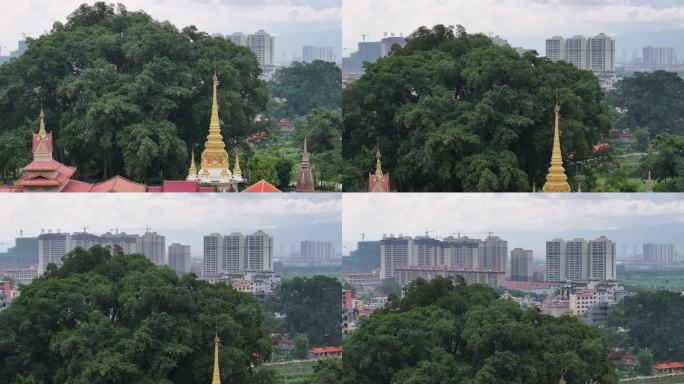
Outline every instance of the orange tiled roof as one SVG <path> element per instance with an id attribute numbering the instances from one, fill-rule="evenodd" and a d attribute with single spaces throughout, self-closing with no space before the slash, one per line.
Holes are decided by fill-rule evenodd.
<path id="1" fill-rule="evenodd" d="M 145 185 L 133 182 L 121 176 L 115 176 L 103 182 L 94 185 L 91 192 L 145 192 Z"/>
<path id="2" fill-rule="evenodd" d="M 263 180 L 261 180 L 242 191 L 243 192 L 281 192 L 281 191 L 271 184 L 266 181 L 262 179 Z"/>
<path id="3" fill-rule="evenodd" d="M 340 353 L 344 350 L 342 346 L 331 346 L 329 347 L 319 347 L 312 348 L 308 351 L 313 354 L 326 353 Z"/>

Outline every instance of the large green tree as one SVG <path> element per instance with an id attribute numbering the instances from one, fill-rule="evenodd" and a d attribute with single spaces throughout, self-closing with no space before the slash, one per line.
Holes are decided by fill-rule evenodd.
<path id="1" fill-rule="evenodd" d="M 674 72 L 659 70 L 651 73 L 639 72 L 626 77 L 618 83 L 616 90 L 608 94 L 606 101 L 618 110 L 617 126 L 621 128 L 627 128 L 635 131 L 640 128 L 647 128 L 651 138 L 663 132 L 678 133 L 684 133 L 684 79 Z"/>
<path id="2" fill-rule="evenodd" d="M 684 322 L 681 321 L 681 317 L 684 312 L 684 296 L 674 292 L 659 290 L 651 292 L 640 292 L 636 295 L 623 299 L 618 305 L 617 310 L 609 315 L 606 329 L 614 333 L 619 327 L 627 331 L 627 339 L 622 342 L 622 346 L 639 350 L 648 348 L 656 361 L 678 361 L 684 359 Z"/>
<path id="3" fill-rule="evenodd" d="M 684 191 L 684 136 L 663 133 L 658 135 L 652 142 L 652 147 L 642 159 L 640 164 L 641 172 L 645 174 L 650 171 L 653 178 L 660 182 L 654 188 L 658 191 L 675 192 Z"/>
<path id="4" fill-rule="evenodd" d="M 277 118 L 290 118 L 307 115 L 315 108 L 325 108 L 340 109 L 341 87 L 341 69 L 334 63 L 317 60 L 309 63 L 294 62 L 291 66 L 278 69 L 272 79 L 268 84 L 271 94 L 277 101 L 271 103 L 270 113 Z"/>
<path id="5" fill-rule="evenodd" d="M 315 276 L 310 278 L 298 277 L 284 281 L 276 290 L 275 294 L 266 300 L 265 309 L 272 314 L 277 312 L 284 315 L 284 330 L 291 335 L 303 334 L 309 336 L 309 343 L 313 346 L 332 346 L 341 344 L 341 284 L 337 279 L 324 276 Z"/>
<path id="6" fill-rule="evenodd" d="M 84 4 L 69 16 L 66 23 L 56 22 L 50 32 L 36 39 L 29 39 L 29 49 L 20 57 L 0 67 L 0 148 L 12 148 L 0 152 L 0 171 L 9 177 L 15 176 L 17 167 L 24 165 L 30 154 L 30 129 L 37 130 L 35 120 L 42 104 L 45 111 L 48 130 L 53 133 L 55 141 L 54 158 L 65 163 L 78 166 L 80 178 L 98 180 L 118 173 L 140 181 L 163 174 L 164 178 L 183 179 L 188 168 L 190 147 L 198 143 L 201 151 L 207 133 L 211 104 L 212 77 L 215 71 L 219 76 L 219 110 L 224 138 L 229 142 L 238 142 L 256 131 L 255 116 L 264 111 L 269 97 L 265 82 L 259 79 L 260 71 L 255 55 L 246 47 L 240 47 L 221 37 L 212 37 L 192 26 L 179 30 L 170 23 L 156 21 L 143 12 L 129 12 L 124 7 L 98 2 L 92 5 Z"/>
<path id="7" fill-rule="evenodd" d="M 342 94 L 344 115 L 343 138 L 343 159 L 350 164 L 342 182 L 347 191 L 365 190 L 368 172 L 373 170 L 375 147 L 378 139 L 383 155 L 383 167 L 391 173 L 393 187 L 400 191 L 528 191 L 533 181 L 540 187 L 543 183 L 550 159 L 553 131 L 553 109 L 557 101 L 561 106 L 561 140 L 566 169 L 572 180 L 577 172 L 575 162 L 592 157 L 592 146 L 609 131 L 611 118 L 607 107 L 601 104 L 603 95 L 596 77 L 589 71 L 582 71 L 567 63 L 554 62 L 530 52 L 521 56 L 509 47 L 499 47 L 482 34 L 466 34 L 462 27 L 455 28 L 438 25 L 430 29 L 421 27 L 409 37 L 405 48 L 395 47 L 389 56 L 367 66 L 364 75 Z"/>
<path id="8" fill-rule="evenodd" d="M 542 314 L 536 309 L 523 310 L 515 301 L 499 299 L 492 288 L 480 285 L 453 284 L 449 279 L 437 278 L 429 282 L 418 279 L 405 288 L 404 297 L 391 299 L 386 308 L 361 321 L 360 327 L 352 334 L 345 344 L 340 380 L 342 383 L 367 384 L 409 384 L 467 384 L 474 383 L 497 384 L 542 384 L 557 383 L 562 374 L 568 384 L 592 383 L 618 383 L 615 369 L 607 359 L 609 348 L 599 329 L 585 324 L 579 319 L 567 316 L 556 318 Z"/>
<path id="9" fill-rule="evenodd" d="M 270 339 L 262 321 L 261 309 L 253 296 L 239 292 L 223 284 L 211 285 L 190 275 L 180 278 L 170 269 L 157 267 L 142 255 L 126 255 L 96 246 L 87 251 L 78 248 L 66 256 L 64 265 L 58 269 L 51 265 L 47 273 L 22 289 L 22 293 L 8 308 L 0 313 L 0 383 L 90 384 L 165 383 L 210 383 L 213 362 L 213 340 L 215 331 L 221 339 L 220 361 L 222 381 L 234 383 L 261 383 L 269 376 L 256 369 L 261 357 L 270 355 Z"/>

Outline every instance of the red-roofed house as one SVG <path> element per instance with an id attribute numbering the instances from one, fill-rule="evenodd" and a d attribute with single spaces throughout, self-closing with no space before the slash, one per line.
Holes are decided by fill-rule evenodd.
<path id="1" fill-rule="evenodd" d="M 680 373 L 684 373 L 684 361 L 681 362 L 658 363 L 654 365 L 654 369 L 655 369 L 657 374 L 665 374 Z"/>
<path id="2" fill-rule="evenodd" d="M 309 356 L 314 359 L 332 357 L 342 357 L 343 347 L 341 346 L 332 346 L 330 347 L 317 347 L 309 349 Z"/>

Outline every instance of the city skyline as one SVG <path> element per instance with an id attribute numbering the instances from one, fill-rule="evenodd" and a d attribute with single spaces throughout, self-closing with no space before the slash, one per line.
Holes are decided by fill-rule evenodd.
<path id="1" fill-rule="evenodd" d="M 276 37 L 275 57 L 280 62 L 284 52 L 289 60 L 294 51 L 301 55 L 302 47 L 307 45 L 332 46 L 339 51 L 341 47 L 341 0 L 290 0 L 258 1 L 247 3 L 228 0 L 130 0 L 121 2 L 130 12 L 143 10 L 159 21 L 168 20 L 179 29 L 193 24 L 201 31 L 213 34 L 229 35 L 237 30 L 252 34 L 262 28 Z M 84 0 L 68 0 L 57 2 L 45 0 L 29 0 L 31 1 L 8 3 L 0 6 L 0 55 L 7 55 L 17 47 L 17 42 L 23 38 L 22 33 L 30 37 L 36 38 L 50 30 L 55 21 L 66 22 L 66 18 L 82 4 Z M 96 1 L 87 1 L 90 5 Z"/>
<path id="2" fill-rule="evenodd" d="M 557 35 L 573 36 L 579 34 L 592 36 L 603 32 L 617 40 L 616 57 L 631 59 L 635 50 L 640 53 L 642 48 L 649 45 L 674 46 L 680 53 L 684 47 L 677 37 L 684 29 L 684 4 L 675 0 L 602 0 L 598 1 L 568 0 L 551 1 L 547 0 L 511 0 L 507 1 L 485 0 L 476 4 L 464 2 L 444 2 L 437 0 L 422 1 L 419 6 L 409 3 L 401 3 L 382 0 L 371 2 L 367 0 L 350 0 L 343 3 L 342 11 L 343 23 L 343 45 L 345 57 L 355 50 L 363 35 L 367 35 L 366 41 L 380 40 L 386 32 L 407 36 L 420 26 L 431 27 L 436 24 L 453 25 L 462 24 L 469 33 L 481 33 L 496 35 L 507 40 L 511 45 L 536 50 L 540 57 L 544 55 L 545 39 Z"/>
<path id="3" fill-rule="evenodd" d="M 142 234 L 148 226 L 155 232 L 165 236 L 167 244 L 178 243 L 191 246 L 193 257 L 202 257 L 203 236 L 216 232 L 223 233 L 239 232 L 252 233 L 262 229 L 274 237 L 277 252 L 281 245 L 297 244 L 304 240 L 329 240 L 340 250 L 341 212 L 341 197 L 337 194 L 305 195 L 248 195 L 180 194 L 151 196 L 143 194 L 117 195 L 111 194 L 58 196 L 47 194 L 36 196 L 17 194 L 8 196 L 0 213 L 6 219 L 0 222 L 0 247 L 0 253 L 13 246 L 22 229 L 24 237 L 33 237 L 41 234 L 41 229 L 66 232 L 82 232 L 84 227 L 88 227 L 88 233 L 101 234 L 118 227 L 121 232 Z"/>
<path id="4" fill-rule="evenodd" d="M 604 235 L 616 242 L 618 254 L 621 258 L 624 249 L 631 252 L 636 245 L 640 251 L 643 243 L 673 243 L 678 248 L 684 248 L 684 242 L 678 234 L 684 230 L 684 202 L 675 194 L 642 195 L 616 194 L 589 195 L 537 194 L 468 194 L 458 195 L 421 193 L 408 196 L 357 194 L 343 196 L 343 255 L 353 251 L 363 232 L 366 240 L 380 240 L 384 235 L 424 236 L 427 230 L 432 238 L 461 235 L 481 239 L 486 238 L 490 230 L 493 235 L 508 241 L 508 249 L 521 248 L 533 250 L 535 261 L 545 260 L 545 242 L 560 237 L 572 239 L 579 237 L 594 239 Z"/>

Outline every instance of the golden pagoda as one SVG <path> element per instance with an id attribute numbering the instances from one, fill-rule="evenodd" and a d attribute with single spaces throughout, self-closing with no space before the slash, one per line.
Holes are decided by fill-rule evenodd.
<path id="1" fill-rule="evenodd" d="M 236 148 L 235 157 L 235 164 L 233 170 L 233 175 L 237 177 L 237 176 L 241 176 L 241 171 L 239 159 L 239 154 L 237 149 Z"/>
<path id="2" fill-rule="evenodd" d="M 214 344 L 215 344 L 214 359 L 213 376 L 212 380 L 212 384 L 221 384 L 220 378 L 219 361 L 219 344 L 220 340 L 218 336 L 219 335 L 215 335 Z"/>
<path id="3" fill-rule="evenodd" d="M 543 187 L 543 192 L 570 192 L 570 187 L 567 181 L 567 177 L 564 170 L 559 135 L 559 106 L 557 103 L 554 109 L 554 137 L 552 153 L 549 171 L 546 178 L 546 182 Z"/>
<path id="4" fill-rule="evenodd" d="M 191 152 L 191 163 L 189 169 L 189 177 L 192 176 L 197 176 L 197 172 L 195 160 L 194 155 L 194 149 L 192 149 Z"/>
<path id="5" fill-rule="evenodd" d="M 218 112 L 218 102 L 217 89 L 219 82 L 215 72 L 213 79 L 213 84 L 212 105 L 209 131 L 201 157 L 199 172 L 193 172 L 194 161 L 190 168 L 188 176 L 186 180 L 195 181 L 202 184 L 215 186 L 220 191 L 226 191 L 230 190 L 237 191 L 237 183 L 242 183 L 244 180 L 241 175 L 232 173 L 229 169 L 229 158 L 221 132 L 220 122 Z M 236 168 L 239 170 L 239 164 Z"/>
<path id="6" fill-rule="evenodd" d="M 383 174 L 381 163 L 381 156 L 379 142 L 376 149 L 376 165 L 375 174 L 369 174 L 369 192 L 389 192 L 389 174 Z"/>

